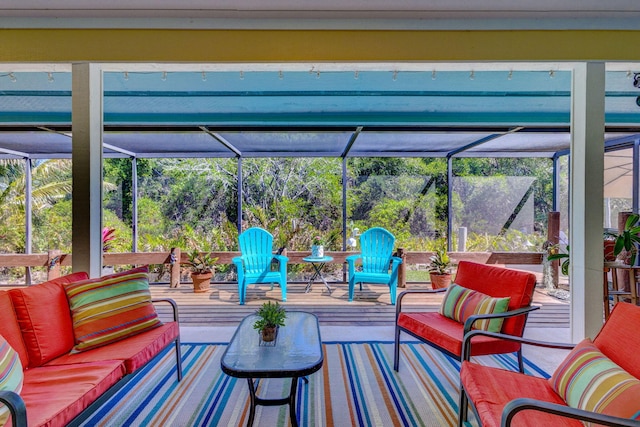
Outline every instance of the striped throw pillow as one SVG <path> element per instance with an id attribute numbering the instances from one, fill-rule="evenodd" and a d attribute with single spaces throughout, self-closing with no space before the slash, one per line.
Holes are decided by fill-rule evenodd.
<path id="1" fill-rule="evenodd" d="M 24 376 L 21 362 L 17 352 L 11 347 L 4 337 L 0 336 L 0 390 L 7 391 L 12 391 L 18 393 L 22 390 L 23 380 Z M 0 403 L 0 426 L 4 425 L 8 420 L 10 413 L 9 408 Z"/>
<path id="2" fill-rule="evenodd" d="M 468 289 L 454 283 L 450 285 L 443 299 L 440 309 L 440 314 L 457 321 L 463 324 L 471 315 L 488 314 L 506 313 L 510 301 L 510 297 L 500 298 L 494 298 L 474 290 Z M 500 332 L 504 319 L 500 318 L 496 319 L 485 319 L 479 320 L 474 323 L 473 328 L 493 332 Z"/>
<path id="3" fill-rule="evenodd" d="M 97 279 L 91 279 L 64 285 L 70 306 L 72 317 L 75 340 L 74 352 L 86 351 L 98 347 L 126 338 L 157 327 L 162 324 L 151 301 L 148 279 L 148 267 L 140 267 L 126 272 L 101 277 Z"/>
<path id="4" fill-rule="evenodd" d="M 578 343 L 558 367 L 549 380 L 551 387 L 564 399 L 568 406 L 576 408 L 619 417 L 640 420 L 640 380 L 628 373 L 604 355 L 588 338 Z"/>

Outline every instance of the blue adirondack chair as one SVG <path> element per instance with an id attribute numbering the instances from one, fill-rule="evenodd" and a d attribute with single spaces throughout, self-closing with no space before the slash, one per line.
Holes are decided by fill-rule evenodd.
<path id="1" fill-rule="evenodd" d="M 395 237 L 390 232 L 383 228 L 375 227 L 364 232 L 360 237 L 361 253 L 348 256 L 346 260 L 348 264 L 349 276 L 349 301 L 353 301 L 355 283 L 360 283 L 360 290 L 362 290 L 362 282 L 367 283 L 384 284 L 389 286 L 391 304 L 395 305 L 397 289 L 398 268 L 402 261 L 399 257 L 393 256 Z M 361 271 L 356 271 L 357 260 L 362 265 Z"/>
<path id="2" fill-rule="evenodd" d="M 267 231 L 258 227 L 253 227 L 240 234 L 238 238 L 241 254 L 243 255 L 233 258 L 233 262 L 236 267 L 238 276 L 238 281 L 239 301 L 241 305 L 245 304 L 247 284 L 270 283 L 272 290 L 274 282 L 280 284 L 282 295 L 282 301 L 286 301 L 286 278 L 288 257 L 273 253 L 273 236 Z M 279 267 L 278 271 L 272 271 L 271 266 L 274 259 L 278 261 Z"/>

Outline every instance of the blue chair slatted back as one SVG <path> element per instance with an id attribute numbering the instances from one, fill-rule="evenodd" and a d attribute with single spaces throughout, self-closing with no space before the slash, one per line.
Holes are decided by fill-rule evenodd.
<path id="1" fill-rule="evenodd" d="M 271 263 L 273 259 L 273 237 L 271 233 L 259 227 L 253 227 L 240 234 L 238 239 L 241 253 L 244 260 L 245 273 L 259 273 L 270 269 Z"/>
<path id="2" fill-rule="evenodd" d="M 375 227 L 364 232 L 360 237 L 362 260 L 362 271 L 368 273 L 388 273 L 391 259 L 395 243 L 395 238 L 390 232 L 383 228 Z"/>

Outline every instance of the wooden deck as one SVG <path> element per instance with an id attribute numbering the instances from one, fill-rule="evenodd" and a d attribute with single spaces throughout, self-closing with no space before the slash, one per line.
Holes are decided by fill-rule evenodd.
<path id="1" fill-rule="evenodd" d="M 348 302 L 348 284 L 340 282 L 330 282 L 333 292 L 329 293 L 321 282 L 315 283 L 309 293 L 305 293 L 306 283 L 294 282 L 287 285 L 287 301 L 282 304 L 289 310 L 299 310 L 311 312 L 317 315 L 322 325 L 363 325 L 376 326 L 393 324 L 395 316 L 395 306 L 390 305 L 389 292 L 381 285 L 364 285 L 362 291 L 356 290 L 353 302 Z M 216 283 L 211 285 L 211 290 L 205 293 L 194 293 L 191 284 L 183 284 L 178 288 L 170 288 L 168 284 L 154 284 L 150 286 L 153 298 L 170 298 L 176 301 L 179 307 L 181 324 L 185 326 L 233 326 L 238 324 L 243 317 L 254 312 L 262 303 L 270 300 L 281 302 L 281 293 L 278 287 L 271 289 L 269 285 L 250 285 L 247 291 L 247 303 L 242 306 L 238 304 L 238 292 L 236 283 Z M 546 295 L 541 288 L 535 291 L 533 303 L 542 307 L 530 315 L 528 323 L 530 327 L 569 328 L 569 303 Z M 443 293 L 420 298 L 405 299 L 402 306 L 409 305 L 413 311 L 436 311 L 439 307 Z M 407 289 L 425 289 L 430 286 L 426 284 L 409 284 Z M 167 309 L 158 307 L 162 314 L 167 314 Z"/>

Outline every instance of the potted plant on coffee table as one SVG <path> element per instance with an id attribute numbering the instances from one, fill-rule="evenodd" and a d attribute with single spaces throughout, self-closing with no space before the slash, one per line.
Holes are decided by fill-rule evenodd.
<path id="1" fill-rule="evenodd" d="M 191 272 L 191 278 L 193 282 L 194 290 L 195 293 L 205 292 L 210 289 L 210 281 L 213 275 L 215 269 L 214 264 L 217 260 L 217 258 L 212 258 L 208 252 L 202 253 L 194 249 L 189 255 L 189 261 Z"/>
<path id="2" fill-rule="evenodd" d="M 452 276 L 451 271 L 452 264 L 449 256 L 445 249 L 436 249 L 435 254 L 430 257 L 430 263 L 428 269 L 430 273 L 430 279 L 433 289 L 440 289 L 448 287 L 451 283 Z"/>
<path id="3" fill-rule="evenodd" d="M 280 306 L 277 301 L 274 303 L 268 301 L 261 306 L 256 312 L 258 319 L 254 322 L 253 327 L 261 333 L 262 341 L 267 342 L 271 342 L 275 340 L 278 327 L 285 326 L 286 312 L 284 307 Z"/>

